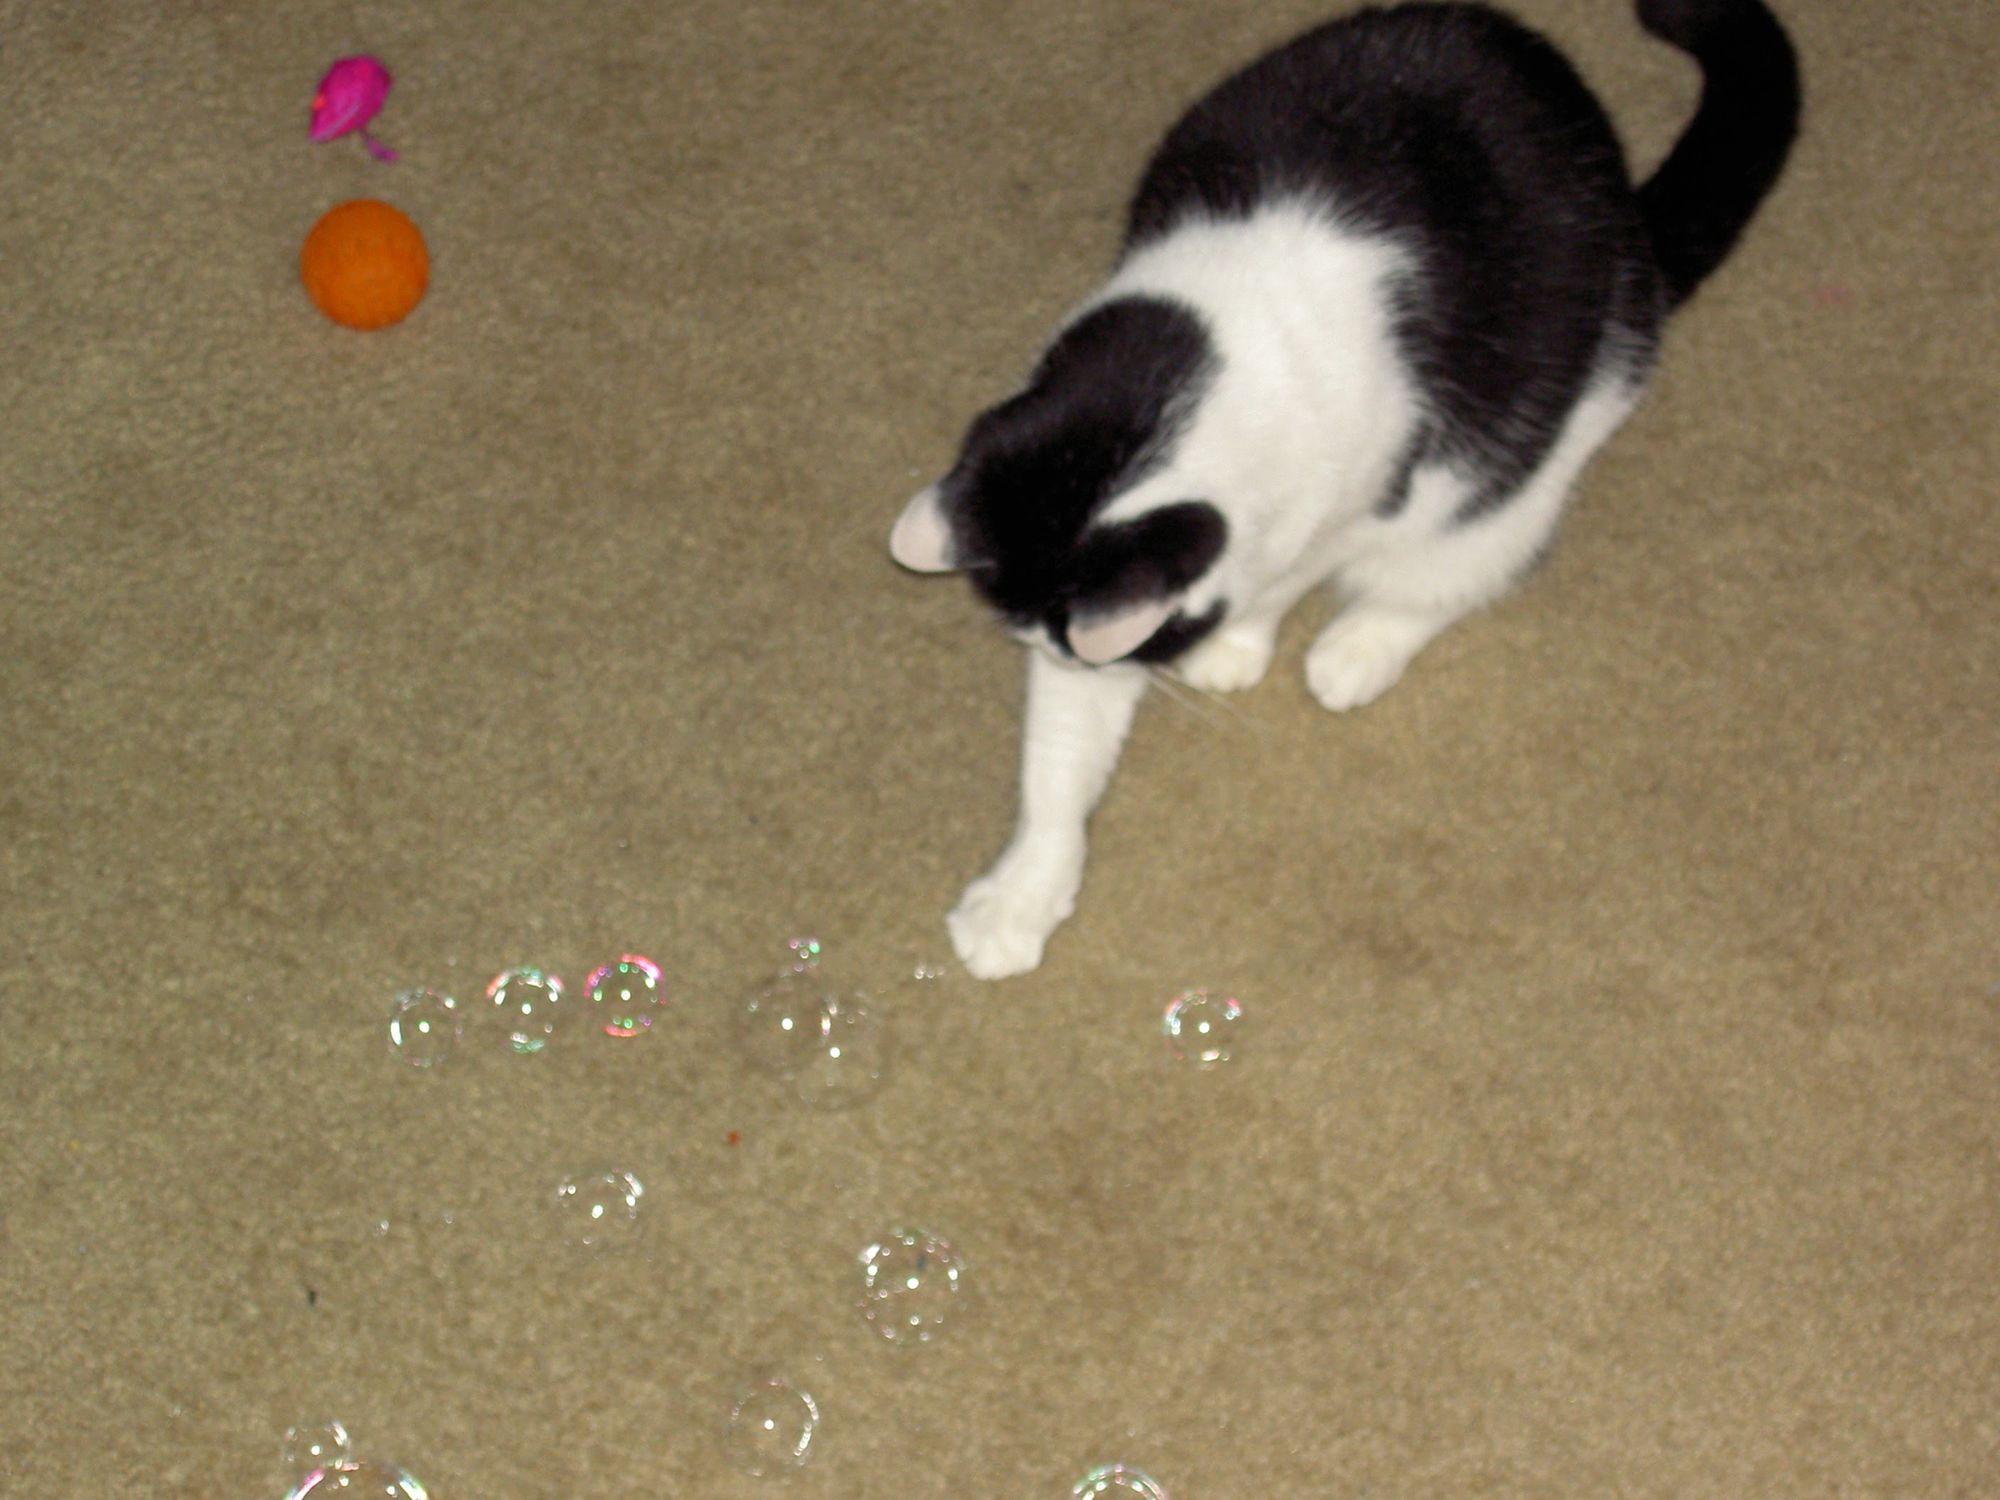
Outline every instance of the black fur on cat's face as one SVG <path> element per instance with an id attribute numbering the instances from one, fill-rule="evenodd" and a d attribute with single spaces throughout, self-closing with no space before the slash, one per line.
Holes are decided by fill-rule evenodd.
<path id="1" fill-rule="evenodd" d="M 1064 330 L 1040 361 L 1025 389 L 974 419 L 951 473 L 912 506 L 933 503 L 950 539 L 948 555 L 932 565 L 964 568 L 978 591 L 1016 633 L 1037 636 L 1069 654 L 1072 621 L 1110 617 L 1180 595 L 1216 561 L 1227 541 L 1227 525 L 1217 508 L 1196 497 L 1156 506 L 1126 520 L 1101 524 L 1096 519 L 1112 500 L 1158 469 L 1217 366 L 1217 355 L 1193 311 L 1163 300 L 1126 296 L 1093 308 Z M 1196 619 L 1172 612 L 1128 656 L 1147 663 L 1171 659 L 1206 634 L 1221 619 L 1220 603 Z"/>

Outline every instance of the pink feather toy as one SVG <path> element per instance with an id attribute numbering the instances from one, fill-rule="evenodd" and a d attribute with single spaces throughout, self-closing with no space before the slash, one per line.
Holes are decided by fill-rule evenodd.
<path id="1" fill-rule="evenodd" d="M 319 83 L 311 106 L 310 139 L 319 144 L 357 130 L 370 153 L 383 162 L 395 161 L 397 153 L 375 140 L 364 128 L 382 108 L 393 80 L 386 67 L 376 57 L 364 55 L 337 60 Z"/>

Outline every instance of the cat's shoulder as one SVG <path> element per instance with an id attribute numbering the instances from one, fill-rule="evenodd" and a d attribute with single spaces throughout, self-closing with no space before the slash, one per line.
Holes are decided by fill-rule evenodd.
<path id="1" fill-rule="evenodd" d="M 1187 213 L 1161 233 L 1130 247 L 1101 291 L 1102 299 L 1148 298 L 1174 302 L 1191 309 L 1220 347 L 1263 327 L 1275 338 L 1289 329 L 1312 327 L 1320 342 L 1387 331 L 1398 287 L 1417 262 L 1407 239 L 1349 216 L 1332 197 L 1304 191 L 1272 197 L 1240 216 Z"/>

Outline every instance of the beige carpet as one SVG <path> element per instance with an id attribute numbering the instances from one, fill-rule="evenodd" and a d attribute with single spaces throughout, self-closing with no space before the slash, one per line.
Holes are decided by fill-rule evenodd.
<path id="1" fill-rule="evenodd" d="M 1151 703 L 1101 816 L 1082 908 L 1036 975 L 998 985 L 908 975 L 947 958 L 940 917 L 1010 826 L 1020 661 L 962 587 L 902 576 L 884 553 L 890 520 L 1110 259 L 1128 186 L 1160 129 L 1221 71 L 1323 14 L 1310 0 L 346 5 L 5 1 L 0 40 L 0 566 L 6 970 L 0 1088 L 0 1490 L 11 1496 L 274 1496 L 286 1424 L 329 1413 L 449 1500 L 741 1495 L 1060 1497 L 1093 1462 L 1139 1464 L 1182 1500 L 1276 1497 L 1981 1496 L 2000 1493 L 2000 607 L 1995 465 L 2000 15 L 1987 0 L 1792 0 L 1810 119 L 1791 173 L 1739 254 L 1675 327 L 1656 397 L 1592 470 L 1552 566 L 1518 599 L 1440 642 L 1379 706 L 1331 720 L 1299 681 L 1302 616 L 1269 683 L 1221 706 Z M 432 983 L 472 1002 L 500 965 L 535 961 L 569 976 L 635 947 L 666 966 L 676 1005 L 653 1036 L 624 1045 L 577 1030 L 531 1059 L 485 1044 L 427 1075 L 391 1055 L 383 1021 L 398 988 Z M 813 931 L 896 1049 L 880 1092 L 849 1111 L 813 1110 L 739 1059 L 728 1017 L 788 937 Z M 397 201 L 430 236 L 433 290 L 402 328 L 357 336 L 323 322 L 297 286 L 296 246 L 326 206 L 363 193 Z M 1607 96 L 1638 160 L 1656 159 L 1692 102 L 1693 73 L 1613 0 L 1522 0 Z M 965 1254 L 967 1303 L 928 1348 L 890 1349 L 855 1315 L 856 1251 L 895 1221 L 934 1226 Z M 766 1365 L 789 1370 L 823 1414 L 808 1467 L 764 1482 L 734 1472 L 719 1435 L 737 1383 Z M 399 77 L 377 132 L 403 160 L 305 140 L 311 86 L 332 58 L 369 49 Z M 563 1173 L 608 1162 L 645 1181 L 639 1243 L 596 1256 L 564 1244 L 549 1195 Z M 1157 1035 L 1160 1006 L 1191 984 L 1239 995 L 1245 1034 L 1227 1067 L 1177 1067 Z"/>

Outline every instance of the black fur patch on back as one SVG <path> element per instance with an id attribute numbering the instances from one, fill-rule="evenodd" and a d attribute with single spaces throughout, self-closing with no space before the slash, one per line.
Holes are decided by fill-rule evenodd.
<path id="1" fill-rule="evenodd" d="M 1198 317 L 1187 307 L 1159 298 L 1126 296 L 1095 307 L 1061 333 L 1039 362 L 1025 390 L 975 419 L 940 493 L 958 551 L 981 594 L 1015 626 L 1043 624 L 1060 643 L 1072 608 L 1102 609 L 1176 591 L 1200 575 L 1221 551 L 1227 526 L 1212 507 L 1196 502 L 1172 506 L 1117 527 L 1093 530 L 1091 523 L 1107 503 L 1139 480 L 1164 456 L 1217 367 L 1217 355 Z"/>
<path id="2" fill-rule="evenodd" d="M 1589 379 L 1610 326 L 1638 347 L 1654 339 L 1663 312 L 1659 276 L 1617 140 L 1602 108 L 1566 60 L 1539 36 L 1481 4 L 1440 4 L 1371 9 L 1317 28 L 1246 68 L 1197 104 L 1165 137 L 1143 177 L 1129 212 L 1128 249 L 1162 237 L 1191 217 L 1244 218 L 1275 201 L 1303 196 L 1360 230 L 1390 237 L 1413 257 L 1414 273 L 1397 291 L 1398 339 L 1434 415 L 1431 455 L 1472 467 L 1503 497 L 1538 465 Z"/>

